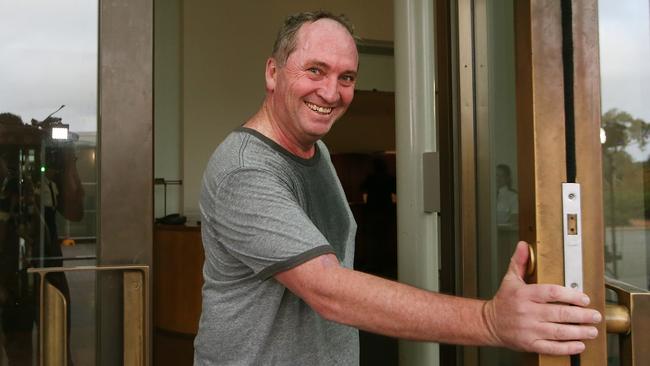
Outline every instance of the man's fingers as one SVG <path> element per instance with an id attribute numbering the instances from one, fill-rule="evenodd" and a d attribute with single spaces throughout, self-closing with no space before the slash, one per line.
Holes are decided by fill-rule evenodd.
<path id="1" fill-rule="evenodd" d="M 567 305 L 553 304 L 540 304 L 539 306 L 542 319 L 549 322 L 560 323 L 589 324 L 596 324 L 602 322 L 602 315 L 596 310 Z"/>
<path id="2" fill-rule="evenodd" d="M 528 246 L 527 242 L 520 241 L 517 245 L 514 253 L 512 257 L 510 262 L 509 271 L 510 271 L 516 274 L 516 276 L 523 280 L 526 271 L 528 260 L 529 253 Z"/>
<path id="3" fill-rule="evenodd" d="M 543 339 L 559 341 L 565 341 L 578 340 L 593 339 L 597 337 L 598 333 L 597 328 L 592 326 L 576 325 L 552 323 L 542 323 L 540 326 L 541 335 Z"/>
<path id="4" fill-rule="evenodd" d="M 532 300 L 539 303 L 552 303 L 556 302 L 581 306 L 585 306 L 589 304 L 590 300 L 588 296 L 581 292 L 576 290 L 557 285 L 540 284 L 538 285 L 529 285 L 529 289 L 532 291 L 531 298 Z"/>
<path id="5" fill-rule="evenodd" d="M 543 340 L 538 340 L 533 343 L 531 351 L 537 353 L 545 354 L 550 355 L 569 355 L 578 354 L 584 351 L 585 347 L 584 343 L 579 341 L 573 341 L 563 342 Z"/>

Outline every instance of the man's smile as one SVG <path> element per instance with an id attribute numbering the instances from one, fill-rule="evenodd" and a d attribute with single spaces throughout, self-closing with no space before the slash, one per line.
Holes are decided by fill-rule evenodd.
<path id="1" fill-rule="evenodd" d="M 315 104 L 305 101 L 305 105 L 310 109 L 320 114 L 327 115 L 328 115 L 332 112 L 333 108 L 331 107 L 327 107 L 319 106 Z"/>

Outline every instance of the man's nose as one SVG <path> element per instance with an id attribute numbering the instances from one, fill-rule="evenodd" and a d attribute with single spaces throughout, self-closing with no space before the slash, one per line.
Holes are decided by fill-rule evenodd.
<path id="1" fill-rule="evenodd" d="M 317 95 L 321 97 L 325 102 L 332 104 L 338 101 L 340 97 L 340 94 L 338 88 L 338 79 L 334 77 L 328 77 L 322 81 L 322 83 L 317 91 Z"/>

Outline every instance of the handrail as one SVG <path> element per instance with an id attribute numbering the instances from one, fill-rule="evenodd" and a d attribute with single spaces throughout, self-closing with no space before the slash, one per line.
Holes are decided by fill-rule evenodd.
<path id="1" fill-rule="evenodd" d="M 605 277 L 606 288 L 616 292 L 618 299 L 618 305 L 612 305 L 608 306 L 606 315 L 608 332 L 619 334 L 620 342 L 620 357 L 622 366 L 641 366 L 650 365 L 650 292 L 633 286 L 618 280 Z"/>
<path id="2" fill-rule="evenodd" d="M 147 295 L 149 283 L 149 265 L 103 265 L 97 266 L 60 267 L 28 268 L 28 273 L 38 274 L 40 278 L 39 285 L 40 296 L 39 307 L 39 316 L 41 327 L 39 334 L 39 366 L 67 366 L 67 333 L 66 318 L 67 314 L 65 297 L 53 286 L 48 282 L 46 276 L 51 273 L 92 271 L 96 272 L 115 271 L 123 272 L 123 308 L 124 312 L 123 327 L 124 347 L 123 364 L 127 366 L 146 366 L 150 364 L 149 359 L 150 344 L 148 334 L 149 308 Z"/>

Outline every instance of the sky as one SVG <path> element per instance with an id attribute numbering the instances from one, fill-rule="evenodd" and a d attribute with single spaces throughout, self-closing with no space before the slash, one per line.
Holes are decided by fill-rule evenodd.
<path id="1" fill-rule="evenodd" d="M 62 118 L 62 122 L 70 125 L 70 130 L 74 132 L 96 132 L 97 126 L 98 1 L 80 0 L 0 0 L 0 13 L 2 17 L 0 24 L 0 112 L 10 112 L 21 116 L 24 122 L 29 122 L 32 118 L 42 120 L 62 105 L 67 106 L 54 115 Z"/>
<path id="2" fill-rule="evenodd" d="M 602 108 L 603 112 L 613 108 L 628 112 L 633 116 L 644 120 L 650 123 L 650 17 L 649 0 L 599 0 L 599 24 Z M 638 161 L 647 160 L 650 155 L 650 145 L 643 151 L 636 146 L 632 146 L 626 150 Z"/>

